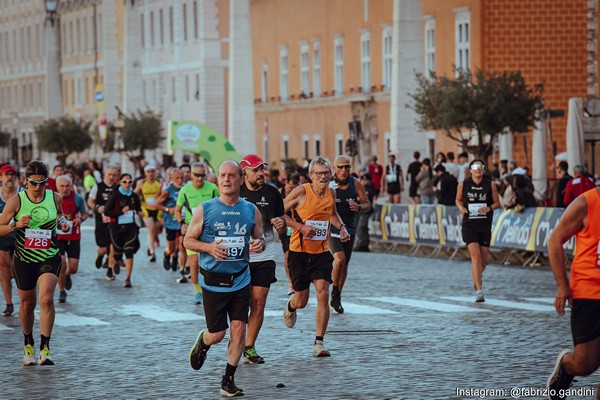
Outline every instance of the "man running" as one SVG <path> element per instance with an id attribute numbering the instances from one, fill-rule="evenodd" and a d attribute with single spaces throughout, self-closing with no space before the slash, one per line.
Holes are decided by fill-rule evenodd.
<path id="1" fill-rule="evenodd" d="M 178 256 L 182 242 L 181 231 L 181 226 L 175 216 L 175 208 L 178 196 L 183 184 L 183 173 L 180 169 L 176 168 L 171 170 L 170 177 L 171 182 L 162 192 L 158 199 L 159 208 L 163 209 L 163 217 L 164 225 L 166 230 L 167 246 L 164 253 L 163 262 L 163 266 L 165 270 L 171 269 L 176 272 L 178 265 Z M 183 270 L 185 264 L 181 262 L 181 270 Z M 185 272 L 182 272 L 182 278 L 185 278 Z"/>
<path id="2" fill-rule="evenodd" d="M 13 269 L 16 283 L 19 290 L 20 304 L 19 316 L 24 336 L 24 346 L 25 354 L 23 360 L 25 366 L 36 365 L 55 365 L 50 356 L 50 340 L 55 317 L 54 294 L 61 266 L 61 261 L 56 244 L 56 229 L 66 232 L 69 227 L 66 219 L 62 214 L 62 199 L 60 195 L 44 188 L 48 178 L 48 168 L 43 162 L 35 160 L 29 163 L 26 169 L 27 189 L 9 199 L 0 218 L 0 236 L 8 234 L 16 231 L 15 254 Z M 36 362 L 33 336 L 34 314 L 38 297 L 40 305 L 39 319 L 41 340 L 39 357 Z M 40 292 L 36 296 L 36 286 Z"/>
<path id="3" fill-rule="evenodd" d="M 56 178 L 56 185 L 57 191 L 62 198 L 62 210 L 64 215 L 68 222 L 69 228 L 67 232 L 57 234 L 57 244 L 62 260 L 62 265 L 58 281 L 59 291 L 58 303 L 62 303 L 66 302 L 67 296 L 66 290 L 70 290 L 72 286 L 72 280 L 71 275 L 77 274 L 81 248 L 80 244 L 81 236 L 80 226 L 88 217 L 87 209 L 84 198 L 73 190 L 73 184 L 71 178 L 67 175 L 61 175 Z"/>
<path id="4" fill-rule="evenodd" d="M 185 235 L 193 214 L 198 205 L 219 195 L 219 191 L 216 185 L 205 181 L 207 169 L 204 163 L 197 162 L 192 164 L 192 179 L 191 183 L 183 187 L 179 193 L 175 210 L 176 219 L 180 223 L 182 231 L 182 235 Z M 202 294 L 201 287 L 198 280 L 198 255 L 195 251 L 186 248 L 186 253 L 189 262 L 191 278 L 195 292 L 195 304 L 202 304 Z M 184 274 L 180 280 L 180 283 L 187 282 Z M 185 217 L 183 214 L 185 209 Z"/>
<path id="5" fill-rule="evenodd" d="M 288 268 L 295 292 L 291 297 L 284 310 L 283 317 L 285 325 L 289 328 L 294 327 L 297 315 L 296 310 L 304 308 L 308 303 L 310 283 L 314 284 L 317 294 L 316 329 L 316 336 L 313 348 L 313 356 L 318 357 L 330 356 L 330 352 L 325 349 L 323 342 L 329 318 L 329 287 L 331 280 L 333 258 L 328 248 L 329 224 L 333 225 L 340 230 L 340 241 L 345 242 L 351 239 L 347 229 L 337 212 L 335 203 L 336 195 L 335 190 L 328 187 L 332 171 L 328 160 L 319 156 L 312 160 L 309 166 L 309 173 L 313 183 L 306 183 L 294 189 L 290 195 L 285 198 L 284 205 L 284 212 L 293 211 L 293 218 L 284 215 L 285 223 L 294 229 L 290 242 L 288 258 Z"/>
<path id="6" fill-rule="evenodd" d="M 264 319 L 264 309 L 271 284 L 277 281 L 275 274 L 275 248 L 273 226 L 277 231 L 279 235 L 286 235 L 286 225 L 282 218 L 284 209 L 282 196 L 276 187 L 265 183 L 265 169 L 269 165 L 256 155 L 248 155 L 241 160 L 240 164 L 244 170 L 245 176 L 245 181 L 240 190 L 240 197 L 254 204 L 260 212 L 262 221 L 262 228 L 266 242 L 265 251 L 256 254 L 251 248 L 250 258 L 251 288 L 250 315 L 249 315 L 245 349 L 243 355 L 245 362 L 256 364 L 263 364 L 265 359 L 257 354 L 255 347 L 256 340 Z"/>
<path id="7" fill-rule="evenodd" d="M 330 181 L 330 187 L 336 191 L 336 208 L 338 213 L 346 227 L 351 239 L 342 243 L 340 239 L 340 233 L 338 229 L 332 227 L 329 239 L 329 248 L 334 257 L 333 270 L 333 284 L 330 305 L 336 313 L 343 313 L 344 309 L 341 303 L 341 296 L 344 285 L 347 278 L 349 264 L 352 254 L 355 239 L 357 220 L 357 213 L 362 212 L 367 213 L 371 210 L 371 205 L 366 195 L 365 189 L 360 181 L 351 175 L 351 168 L 350 159 L 343 155 L 339 155 L 334 162 L 334 181 Z"/>
<path id="8" fill-rule="evenodd" d="M 12 282 L 11 284 L 12 273 L 11 269 L 13 261 L 13 255 L 16 235 L 14 232 L 0 237 L 0 281 L 6 303 L 6 307 L 3 312 L 3 316 L 11 316 L 14 312 L 14 306 L 12 302 Z M 16 195 L 19 190 L 17 183 L 17 170 L 8 163 L 0 168 L 0 179 L 2 186 L 0 193 L 0 216 L 9 199 Z"/>
<path id="9" fill-rule="evenodd" d="M 560 395 L 560 391 L 569 388 L 575 376 L 588 376 L 600 367 L 600 268 L 600 254 L 599 250 L 600 226 L 597 222 L 600 217 L 600 189 L 594 188 L 577 197 L 565 211 L 548 242 L 548 252 L 554 276 L 558 286 L 554 303 L 557 313 L 562 317 L 565 312 L 565 303 L 568 302 L 571 309 L 571 327 L 574 350 L 565 349 L 558 355 L 554 369 L 546 382 L 550 393 L 548 398 L 552 400 L 566 398 Z M 567 274 L 563 244 L 574 235 L 576 235 L 576 253 L 570 269 L 570 282 Z"/>
<path id="10" fill-rule="evenodd" d="M 476 302 L 484 302 L 485 298 L 482 288 L 482 275 L 487 265 L 490 245 L 493 214 L 493 210 L 500 207 L 498 192 L 490 177 L 484 174 L 485 164 L 482 160 L 476 159 L 470 163 L 470 176 L 460 183 L 457 189 L 456 204 L 463 216 L 462 227 L 462 234 L 463 240 L 467 245 L 471 258 L 473 283 L 476 291 Z"/>
<path id="11" fill-rule="evenodd" d="M 161 192 L 161 182 L 157 179 L 156 172 L 156 168 L 152 165 L 145 165 L 144 170 L 145 178 L 138 181 L 135 187 L 134 192 L 139 196 L 142 203 L 142 210 L 145 216 L 142 220 L 147 228 L 147 243 L 148 245 L 147 254 L 150 258 L 150 262 L 156 262 L 155 247 L 159 245 L 158 235 L 160 223 L 158 216 L 157 200 Z"/>
<path id="12" fill-rule="evenodd" d="M 100 269 L 103 265 L 103 259 L 106 254 L 107 258 L 106 264 L 108 267 L 106 275 L 106 280 L 115 280 L 113 269 L 116 274 L 120 269 L 119 264 L 115 264 L 113 257 L 108 255 L 111 244 L 109 231 L 110 217 L 103 214 L 105 206 L 113 192 L 118 188 L 117 180 L 119 175 L 119 170 L 117 166 L 113 165 L 107 165 L 104 175 L 103 180 L 92 188 L 89 195 L 88 202 L 88 207 L 94 210 L 95 214 L 95 240 L 98 247 L 98 251 L 95 263 L 96 268 Z"/>
<path id="13" fill-rule="evenodd" d="M 224 338 L 228 327 L 227 320 L 228 315 L 230 320 L 230 338 L 227 348 L 227 365 L 221 381 L 221 395 L 231 397 L 243 395 L 243 390 L 235 385 L 234 375 L 244 348 L 244 343 L 251 291 L 251 275 L 248 267 L 249 259 L 249 244 L 255 253 L 260 253 L 265 248 L 265 241 L 262 230 L 261 214 L 255 206 L 239 197 L 240 190 L 243 180 L 243 170 L 236 162 L 230 160 L 222 163 L 218 172 L 220 193 L 219 197 L 200 204 L 195 211 L 184 240 L 185 247 L 200 254 L 201 283 L 204 290 L 204 311 L 207 328 L 200 331 L 196 341 L 189 354 L 190 365 L 197 371 L 201 368 L 212 345 L 221 342 Z"/>

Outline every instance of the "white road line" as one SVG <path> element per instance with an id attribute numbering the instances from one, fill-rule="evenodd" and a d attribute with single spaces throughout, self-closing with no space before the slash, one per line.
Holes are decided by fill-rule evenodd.
<path id="1" fill-rule="evenodd" d="M 548 312 L 554 312 L 555 310 L 553 306 L 542 305 L 538 304 L 532 304 L 520 302 L 504 300 L 486 298 L 485 304 L 488 305 L 504 307 L 508 308 L 525 310 L 529 311 Z M 470 303 L 474 301 L 474 297 L 441 297 L 445 299 L 462 302 L 470 302 Z"/>
<path id="2" fill-rule="evenodd" d="M 125 305 L 120 307 L 122 313 L 126 315 L 137 315 L 146 318 L 161 322 L 182 321 L 199 321 L 203 316 L 192 313 L 183 313 L 177 312 L 167 309 L 161 308 L 157 306 L 145 304 L 137 304 L 135 305 Z"/>
<path id="3" fill-rule="evenodd" d="M 64 310 L 57 306 L 55 316 L 55 325 L 66 327 L 74 326 L 107 325 L 111 324 L 96 318 L 77 315 L 69 312 L 64 312 Z M 34 312 L 35 318 L 39 320 L 39 315 L 40 311 L 36 308 Z"/>
<path id="4" fill-rule="evenodd" d="M 525 300 L 530 302 L 534 302 L 547 304 L 552 305 L 554 304 L 554 297 L 537 297 L 535 298 L 522 298 Z"/>
<path id="5" fill-rule="evenodd" d="M 13 331 L 14 329 L 10 327 L 0 324 L 0 331 Z"/>
<path id="6" fill-rule="evenodd" d="M 388 297 L 384 296 L 382 297 L 369 297 L 364 299 L 372 301 L 376 301 L 394 304 L 396 305 L 413 307 L 444 312 L 491 312 L 491 310 L 482 308 L 468 307 L 459 305 L 420 300 L 396 297 Z"/>
<path id="7" fill-rule="evenodd" d="M 371 306 L 342 301 L 342 305 L 344 309 L 344 314 L 374 315 L 391 314 L 397 314 L 398 312 L 393 310 L 387 309 Z M 316 306 L 317 302 L 316 299 L 309 299 L 309 305 Z"/>

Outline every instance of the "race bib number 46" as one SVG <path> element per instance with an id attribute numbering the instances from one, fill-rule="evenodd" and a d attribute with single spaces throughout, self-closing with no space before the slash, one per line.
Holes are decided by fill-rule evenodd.
<path id="1" fill-rule="evenodd" d="M 306 223 L 307 226 L 313 227 L 317 228 L 316 229 L 315 235 L 309 240 L 322 241 L 327 239 L 329 221 L 323 221 L 307 220 Z"/>
<path id="2" fill-rule="evenodd" d="M 25 240 L 24 245 L 25 249 L 42 250 L 49 250 L 51 245 L 51 240 L 52 236 L 51 234 L 51 230 L 41 229 L 25 229 Z"/>
<path id="3" fill-rule="evenodd" d="M 227 258 L 223 261 L 233 261 L 242 260 L 243 258 L 244 244 L 245 246 L 244 237 L 242 236 L 238 237 L 223 237 L 217 238 L 222 240 L 221 245 L 227 248 Z"/>

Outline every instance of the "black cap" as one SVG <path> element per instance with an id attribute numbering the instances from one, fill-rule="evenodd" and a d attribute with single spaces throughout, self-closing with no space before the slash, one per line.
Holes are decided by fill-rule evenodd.
<path id="1" fill-rule="evenodd" d="M 446 172 L 446 168 L 441 164 L 438 164 L 434 169 L 435 172 L 442 171 L 442 172 Z"/>

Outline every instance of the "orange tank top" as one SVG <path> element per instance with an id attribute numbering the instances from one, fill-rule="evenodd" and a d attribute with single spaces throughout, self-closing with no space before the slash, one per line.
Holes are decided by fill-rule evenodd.
<path id="1" fill-rule="evenodd" d="M 334 204 L 330 189 L 327 188 L 326 193 L 321 197 L 316 195 L 313 190 L 311 184 L 303 184 L 306 194 L 304 203 L 299 207 L 293 210 L 292 215 L 295 220 L 301 219 L 301 223 L 318 228 L 314 237 L 310 240 L 302 236 L 298 230 L 294 230 L 291 237 L 289 249 L 295 252 L 303 252 L 313 254 L 328 252 L 329 222 Z"/>
<path id="2" fill-rule="evenodd" d="M 597 189 L 592 189 L 581 195 L 585 197 L 587 204 L 587 224 L 576 236 L 576 253 L 571 267 L 570 280 L 571 291 L 574 299 L 585 299 L 600 300 L 600 224 L 596 223 L 600 218 L 600 194 Z"/>

